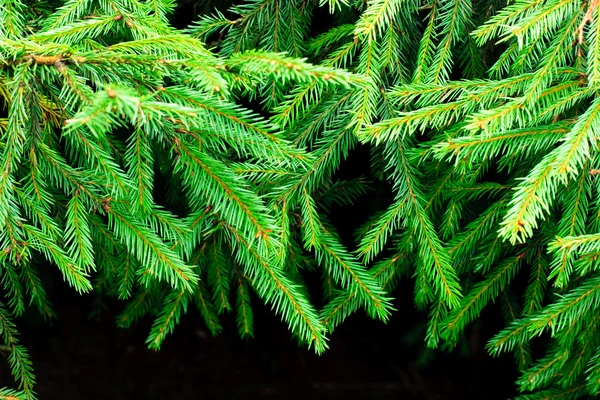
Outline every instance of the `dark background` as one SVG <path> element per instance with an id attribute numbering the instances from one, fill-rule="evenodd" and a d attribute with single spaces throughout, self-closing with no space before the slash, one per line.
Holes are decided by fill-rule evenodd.
<path id="1" fill-rule="evenodd" d="M 423 366 L 418 361 L 423 357 L 422 336 L 410 333 L 423 323 L 424 317 L 411 309 L 411 298 L 395 300 L 397 310 L 387 324 L 371 320 L 359 313 L 351 317 L 331 335 L 329 351 L 320 356 L 297 346 L 282 322 L 258 302 L 254 301 L 256 316 L 256 340 L 243 340 L 238 337 L 233 316 L 223 318 L 224 331 L 219 337 L 211 337 L 198 313 L 190 312 L 158 352 L 148 350 L 144 343 L 152 321 L 147 319 L 127 330 L 117 328 L 115 323 L 116 313 L 123 305 L 103 304 L 103 311 L 90 319 L 89 314 L 98 305 L 93 295 L 81 297 L 65 286 L 54 288 L 66 294 L 54 301 L 58 317 L 50 326 L 25 319 L 18 320 L 22 343 L 29 349 L 37 377 L 37 389 L 40 400 L 57 399 L 214 399 L 219 398 L 326 399 L 346 398 L 351 399 L 505 399 L 512 396 L 516 369 L 510 353 L 496 360 L 485 354 L 484 345 L 489 335 L 480 328 L 470 329 L 468 354 L 457 351 L 450 354 L 438 353 Z M 12 384 L 7 363 L 3 359 L 0 363 L 0 382 L 2 386 Z M 416 336 L 414 344 L 406 338 Z M 488 317 L 496 313 L 489 309 Z"/>

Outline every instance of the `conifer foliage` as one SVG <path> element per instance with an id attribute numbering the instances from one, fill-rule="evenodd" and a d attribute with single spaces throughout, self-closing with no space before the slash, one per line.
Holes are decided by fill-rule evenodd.
<path id="1" fill-rule="evenodd" d="M 184 313 L 199 312 L 213 335 L 221 332 L 221 314 L 234 313 L 241 337 L 253 337 L 252 297 L 257 297 L 278 314 L 301 344 L 321 353 L 327 349 L 327 335 L 359 308 L 375 319 L 387 320 L 398 279 L 414 280 L 414 302 L 429 315 L 423 338 L 429 347 L 451 349 L 464 339 L 469 326 L 492 302 L 501 304 L 507 327 L 487 342 L 490 355 L 513 351 L 522 375 L 517 383 L 523 399 L 572 398 L 600 394 L 600 148 L 600 12 L 597 0 L 369 0 L 256 0 L 203 2 L 212 12 L 199 15 L 186 30 L 172 27 L 176 3 L 170 0 L 84 0 L 48 1 L 0 0 L 0 210 L 0 339 L 18 387 L 0 390 L 0 399 L 36 398 L 34 369 L 25 347 L 20 344 L 16 319 L 32 306 L 47 319 L 55 316 L 39 271 L 56 267 L 70 287 L 81 293 L 94 291 L 123 300 L 125 306 L 116 323 L 126 328 L 145 316 L 154 320 L 146 345 L 157 350 Z M 354 247 L 344 242 L 329 219 L 331 208 L 369 198 L 373 181 L 337 178 L 352 149 L 368 147 L 372 160 L 363 173 L 393 190 L 393 200 L 358 229 Z M 324 293 L 311 293 L 304 282 L 307 275 L 321 274 Z M 545 354 L 531 354 L 530 347 L 539 335 Z M 316 16 L 327 14 L 327 29 L 315 26 Z"/>

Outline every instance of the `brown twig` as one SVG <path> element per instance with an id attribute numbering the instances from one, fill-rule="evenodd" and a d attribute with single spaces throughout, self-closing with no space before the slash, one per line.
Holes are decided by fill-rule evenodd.
<path id="1" fill-rule="evenodd" d="M 588 22 L 592 22 L 593 18 L 593 13 L 597 7 L 600 0 L 591 0 L 588 8 L 578 28 L 577 27 L 578 37 L 578 41 L 579 45 L 583 44 L 583 40 L 584 28 L 585 26 Z"/>

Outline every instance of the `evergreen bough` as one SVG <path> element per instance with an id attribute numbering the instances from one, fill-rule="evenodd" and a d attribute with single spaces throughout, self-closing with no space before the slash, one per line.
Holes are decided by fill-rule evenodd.
<path id="1" fill-rule="evenodd" d="M 156 350 L 190 308 L 197 308 L 213 335 L 221 332 L 219 315 L 235 311 L 241 337 L 253 336 L 251 290 L 281 316 L 300 343 L 320 353 L 327 349 L 327 334 L 360 308 L 383 322 L 390 316 L 393 291 L 401 277 L 414 279 L 414 303 L 429 314 L 424 339 L 429 347 L 451 349 L 465 338 L 464 332 L 490 302 L 501 302 L 507 327 L 487 342 L 490 354 L 513 351 L 522 374 L 517 383 L 524 399 L 571 399 L 600 394 L 600 108 L 600 12 L 597 0 L 429 0 L 247 0 L 229 8 L 217 1 L 204 5 L 215 12 L 202 15 L 185 31 L 169 25 L 176 4 L 170 0 L 69 0 L 65 2 L 0 0 L 0 94 L 4 108 L 0 120 L 0 270 L 4 301 L 0 303 L 0 336 L 19 390 L 0 389 L 0 399 L 35 399 L 33 368 L 13 321 L 33 305 L 46 319 L 55 316 L 38 270 L 53 265 L 74 289 L 82 293 L 93 290 L 127 301 L 117 323 L 125 328 L 148 314 L 155 319 L 146 344 Z M 357 231 L 355 248 L 346 246 L 328 219 L 332 207 L 351 204 L 368 195 L 369 181 L 336 178 L 351 150 L 366 145 L 371 153 L 369 175 L 392 187 L 394 199 Z M 322 273 L 325 305 L 318 310 L 303 280 L 310 270 Z M 313 34 L 314 13 L 332 12 L 329 29 Z M 529 346 L 543 334 L 546 355 L 532 357 Z"/>

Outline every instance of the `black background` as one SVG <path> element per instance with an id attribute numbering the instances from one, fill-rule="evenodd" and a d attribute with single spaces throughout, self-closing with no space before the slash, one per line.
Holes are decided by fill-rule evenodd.
<path id="1" fill-rule="evenodd" d="M 386 325 L 369 319 L 360 313 L 351 317 L 330 336 L 330 350 L 320 356 L 299 347 L 290 337 L 283 323 L 258 302 L 254 301 L 256 316 L 256 339 L 242 340 L 238 337 L 233 316 L 224 318 L 224 333 L 214 338 L 208 333 L 200 316 L 193 312 L 184 317 L 173 335 L 166 339 L 160 352 L 148 350 L 144 342 L 152 321 L 148 318 L 127 330 L 117 328 L 115 323 L 116 313 L 123 305 L 103 304 L 103 311 L 90 319 L 89 313 L 99 305 L 94 296 L 64 295 L 54 303 L 59 317 L 50 325 L 25 319 L 17 321 L 22 333 L 21 342 L 29 349 L 37 377 L 37 389 L 40 399 L 170 399 L 257 398 L 292 399 L 316 398 L 323 399 L 351 398 L 362 399 L 505 399 L 515 394 L 513 390 L 516 368 L 510 354 L 494 360 L 485 353 L 484 344 L 489 335 L 481 326 L 469 328 L 469 352 L 435 353 L 434 358 L 423 366 L 418 362 L 424 354 L 417 335 L 415 344 L 407 339 L 424 318 L 411 309 L 410 292 L 407 299 L 396 299 L 396 311 Z M 11 382 L 7 362 L 0 362 L 0 378 L 3 385 Z M 499 319 L 492 307 L 484 315 L 495 320 Z M 66 287 L 56 287 L 55 293 L 74 293 Z"/>

